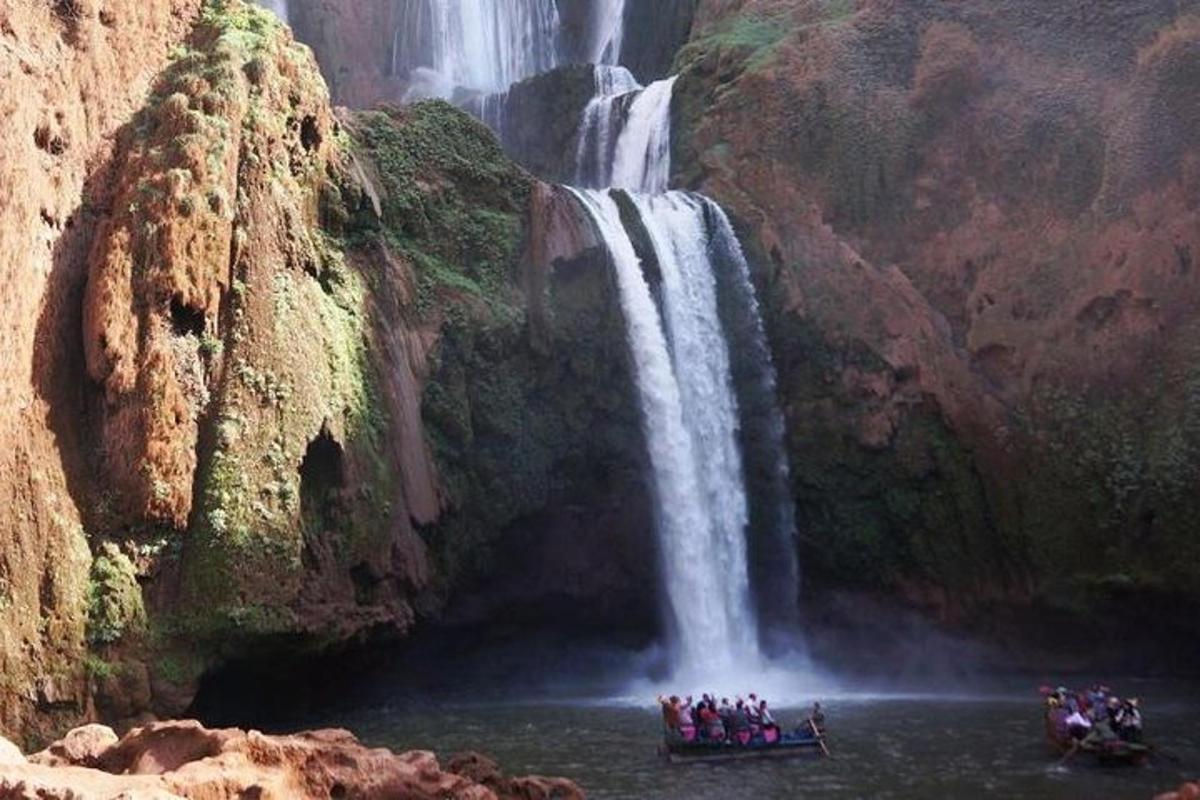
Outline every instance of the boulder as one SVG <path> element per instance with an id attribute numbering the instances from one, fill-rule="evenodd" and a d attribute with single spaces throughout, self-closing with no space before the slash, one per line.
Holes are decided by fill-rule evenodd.
<path id="1" fill-rule="evenodd" d="M 19 747 L 7 739 L 0 737 L 0 766 L 19 765 L 27 762 Z"/>
<path id="2" fill-rule="evenodd" d="M 404 798 L 408 800 L 582 800 L 584 793 L 568 780 L 538 777 L 510 778 L 502 774 L 495 763 L 482 756 L 458 757 L 452 761 L 461 771 L 443 770 L 433 752 L 419 751 L 401 754 L 366 747 L 348 731 L 333 729 L 277 737 L 234 729 L 210 730 L 194 721 L 156 722 L 136 729 L 117 741 L 111 730 L 96 725 L 75 730 L 43 752 L 34 763 L 25 763 L 16 747 L 0 739 L 0 765 L 5 763 L 6 744 L 12 749 L 13 759 L 0 774 L 0 798 L 49 800 L 96 796 L 159 800 L 182 797 L 201 797 L 219 800 L 253 797 L 263 800 L 304 800 L 308 798 Z M 70 765 L 67 756 L 77 760 L 91 759 L 99 768 Z"/>
<path id="3" fill-rule="evenodd" d="M 89 724 L 71 730 L 62 738 L 29 758 L 30 763 L 48 766 L 73 766 L 94 767 L 98 766 L 104 754 L 120 741 L 111 727 L 98 724 Z"/>
<path id="4" fill-rule="evenodd" d="M 1200 782 L 1190 782 L 1182 785 L 1177 790 L 1160 794 L 1155 796 L 1154 800 L 1197 800 L 1200 796 Z"/>

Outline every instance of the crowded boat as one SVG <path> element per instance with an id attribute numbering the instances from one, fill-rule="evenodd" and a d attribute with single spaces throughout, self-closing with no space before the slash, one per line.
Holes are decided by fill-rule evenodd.
<path id="1" fill-rule="evenodd" d="M 828 755 L 825 740 L 825 716 L 820 703 L 815 703 L 803 722 L 786 733 L 776 719 L 767 700 L 752 693 L 745 698 L 737 697 L 731 702 L 729 698 L 704 693 L 698 702 L 691 697 L 661 696 L 657 699 L 662 713 L 666 753 L 677 756 L 711 756 L 736 757 L 740 754 L 781 754 L 812 750 Z"/>
<path id="2" fill-rule="evenodd" d="M 1047 741 L 1067 760 L 1080 753 L 1091 755 L 1106 763 L 1141 763 L 1149 757 L 1151 749 L 1144 740 L 1144 723 L 1140 699 L 1133 697 L 1121 697 L 1110 688 L 1101 684 L 1094 684 L 1086 690 L 1072 690 L 1062 686 L 1056 688 L 1042 687 L 1040 691 L 1044 699 Z"/>

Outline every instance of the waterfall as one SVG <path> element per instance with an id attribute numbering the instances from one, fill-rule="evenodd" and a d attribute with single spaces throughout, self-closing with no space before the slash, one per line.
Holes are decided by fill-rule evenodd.
<path id="1" fill-rule="evenodd" d="M 719 321 L 704 202 L 681 193 L 631 198 L 649 237 L 662 274 L 663 314 L 659 312 L 615 200 L 607 193 L 593 190 L 575 190 L 610 253 L 626 320 L 657 502 L 664 576 L 675 626 L 678 662 L 716 674 L 758 659 L 757 630 L 751 604 L 745 549 L 747 508 L 736 436 L 738 417 L 727 350 Z"/>
<path id="2" fill-rule="evenodd" d="M 642 88 L 631 73 L 623 67 L 596 65 L 594 69 L 596 91 L 584 111 L 579 133 L 576 160 L 576 184 L 592 188 L 601 188 L 611 184 L 611 168 L 614 158 L 614 151 L 623 123 L 623 105 L 630 94 Z"/>
<path id="3" fill-rule="evenodd" d="M 762 667 L 758 624 L 751 588 L 752 577 L 787 607 L 796 587 L 794 527 L 781 413 L 775 401 L 775 377 L 747 261 L 725 213 L 707 197 L 669 190 L 671 167 L 671 113 L 675 76 L 644 87 L 620 64 L 626 0 L 591 0 L 588 32 L 581 43 L 594 66 L 594 93 L 580 120 L 576 150 L 574 194 L 609 255 L 625 320 L 649 463 L 677 678 L 725 676 Z M 556 66 L 561 29 L 556 0 L 396 0 L 400 21 L 393 38 L 393 74 L 408 77 L 410 96 L 455 96 L 500 134 L 546 121 L 506 119 L 506 95 L 512 84 Z M 756 529 L 753 565 L 746 541 L 751 524 Z"/>
<path id="4" fill-rule="evenodd" d="M 261 5 L 266 8 L 272 11 L 285 23 L 290 23 L 289 15 L 288 0 L 262 0 Z"/>
<path id="5" fill-rule="evenodd" d="M 790 469 L 786 448 L 786 425 L 778 400 L 777 377 L 748 261 L 725 211 L 718 204 L 706 199 L 712 233 L 712 254 L 721 279 L 719 289 L 725 301 L 727 339 L 737 344 L 743 356 L 739 363 L 744 449 L 746 456 L 746 483 L 753 488 L 758 502 L 751 523 L 756 529 L 757 570 L 750 570 L 759 583 L 759 597 L 789 599 L 797 596 L 800 579 L 797 551 L 795 509 L 791 493 Z M 795 625 L 798 610 L 792 602 L 771 602 L 767 622 L 783 625 L 785 629 Z"/>
<path id="6" fill-rule="evenodd" d="M 668 188 L 670 175 L 671 119 L 671 104 L 676 76 L 650 84 L 640 92 L 629 107 L 628 115 L 617 141 L 611 173 L 613 187 L 649 193 L 661 193 Z"/>
<path id="7" fill-rule="evenodd" d="M 399 22 L 393 37 L 392 73 L 410 78 L 410 97 L 432 96 L 451 97 L 457 88 L 484 92 L 501 92 L 518 81 L 553 68 L 558 63 L 557 46 L 560 24 L 556 0 L 399 0 Z"/>
<path id="8" fill-rule="evenodd" d="M 625 0 L 597 0 L 591 20 L 592 30 L 590 63 L 609 65 L 619 64 L 623 39 L 624 25 Z"/>

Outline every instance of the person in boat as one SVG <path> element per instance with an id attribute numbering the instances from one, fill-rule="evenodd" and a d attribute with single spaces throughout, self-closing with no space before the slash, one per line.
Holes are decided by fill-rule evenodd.
<path id="1" fill-rule="evenodd" d="M 823 734 L 825 729 L 825 716 L 820 703 L 815 701 L 813 707 L 808 717 L 808 721 L 816 734 L 819 735 Z"/>
<path id="2" fill-rule="evenodd" d="M 757 695 L 753 693 L 748 696 L 749 700 L 745 705 L 752 729 L 756 731 L 761 728 L 761 718 L 758 712 L 759 708 Z"/>
<path id="3" fill-rule="evenodd" d="M 1093 724 L 1089 716 L 1084 714 L 1076 707 L 1074 710 L 1069 711 L 1064 722 L 1069 736 L 1078 741 L 1082 741 L 1086 739 L 1091 732 Z"/>
<path id="4" fill-rule="evenodd" d="M 781 732 L 779 727 L 770 711 L 766 699 L 760 700 L 757 713 L 761 728 L 764 740 L 768 743 L 774 743 L 779 741 Z"/>
<path id="5" fill-rule="evenodd" d="M 1089 709 L 1093 722 L 1098 721 L 1106 714 L 1107 700 L 1109 692 L 1108 688 L 1100 684 L 1094 684 L 1088 692 L 1087 697 L 1089 705 Z"/>
<path id="6" fill-rule="evenodd" d="M 752 728 L 750 716 L 744 700 L 738 698 L 733 711 L 732 720 L 732 725 L 733 739 L 736 743 L 744 746 L 749 744 L 752 738 Z"/>
<path id="7" fill-rule="evenodd" d="M 712 742 L 722 742 L 726 740 L 725 728 L 714 701 L 710 699 L 707 703 L 701 705 L 698 712 L 700 722 L 703 733 L 705 739 Z"/>
<path id="8" fill-rule="evenodd" d="M 678 733 L 680 726 L 680 698 L 676 696 L 667 697 L 659 696 L 663 719 L 664 729 L 668 734 L 673 732 Z"/>
<path id="9" fill-rule="evenodd" d="M 689 742 L 695 741 L 697 736 L 697 732 L 692 709 L 693 701 L 691 695 L 678 707 L 679 725 L 678 730 L 684 741 Z"/>
<path id="10" fill-rule="evenodd" d="M 732 738 L 733 730 L 734 707 L 730 703 L 728 698 L 722 698 L 717 710 L 720 718 L 724 726 L 725 734 L 725 738 L 728 740 Z"/>
<path id="11" fill-rule="evenodd" d="M 1118 737 L 1123 741 L 1131 743 L 1140 743 L 1142 738 L 1142 731 L 1143 723 L 1140 708 L 1140 701 L 1136 698 L 1131 698 L 1124 703 L 1118 713 L 1116 720 L 1117 727 L 1116 732 Z"/>

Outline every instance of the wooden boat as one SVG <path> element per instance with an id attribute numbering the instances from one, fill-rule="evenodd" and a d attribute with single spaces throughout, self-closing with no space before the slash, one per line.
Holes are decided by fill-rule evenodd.
<path id="1" fill-rule="evenodd" d="M 776 743 L 768 743 L 758 740 L 745 745 L 728 742 L 717 742 L 697 741 L 691 742 L 669 741 L 660 746 L 660 754 L 671 764 L 718 762 L 765 759 L 781 759 L 808 756 L 828 756 L 829 752 L 824 735 L 802 728 L 783 736 Z"/>
<path id="2" fill-rule="evenodd" d="M 1053 751 L 1059 754 L 1062 762 L 1083 757 L 1103 766 L 1138 766 L 1146 763 L 1154 752 L 1152 747 L 1144 743 L 1124 741 L 1118 738 L 1105 739 L 1091 738 L 1080 740 L 1073 738 L 1054 717 L 1052 709 L 1047 709 L 1044 719 L 1047 742 Z"/>

